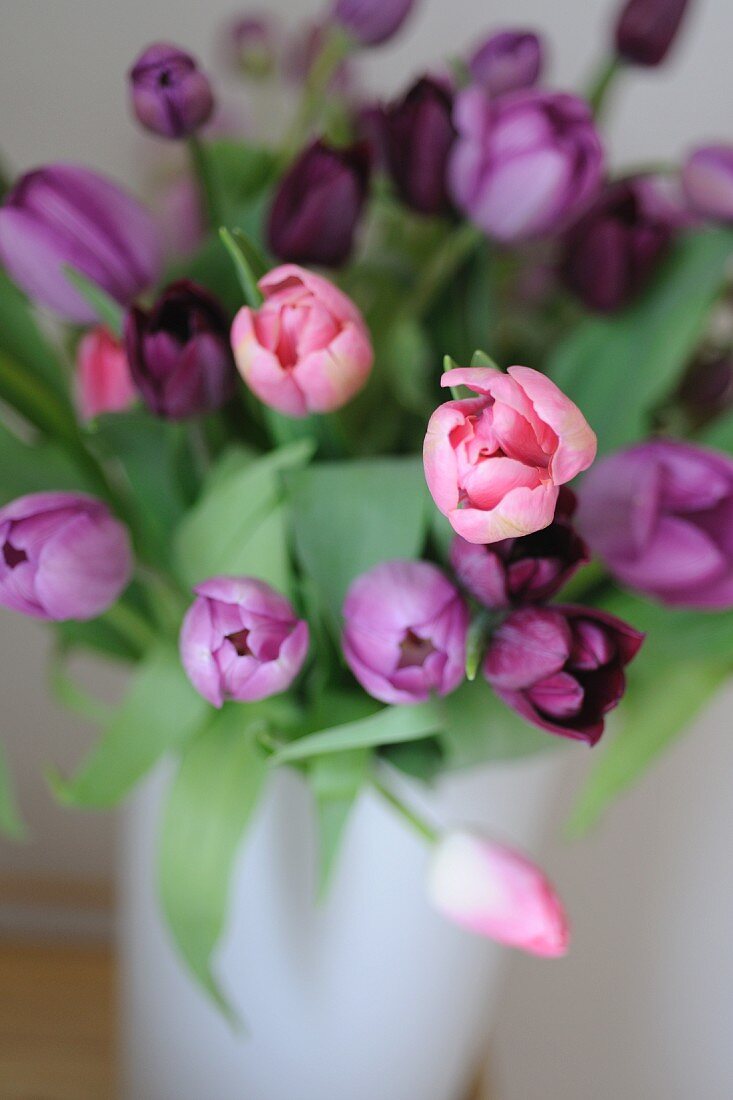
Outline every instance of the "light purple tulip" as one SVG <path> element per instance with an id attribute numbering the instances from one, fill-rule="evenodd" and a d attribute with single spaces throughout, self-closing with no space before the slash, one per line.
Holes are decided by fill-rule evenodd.
<path id="1" fill-rule="evenodd" d="M 84 324 L 98 320 L 95 312 L 67 279 L 62 268 L 70 265 L 124 306 L 157 279 L 162 262 L 161 240 L 151 215 L 132 197 L 107 178 L 80 166 L 54 164 L 30 172 L 21 177 L 9 192 L 0 211 L 0 257 L 12 279 L 34 300 L 52 309 L 65 320 Z"/>
<path id="2" fill-rule="evenodd" d="M 0 605 L 39 619 L 59 621 L 93 619 L 116 602 L 130 580 L 133 564 L 129 537 L 126 528 L 112 516 L 104 502 L 79 493 L 45 492 L 21 497 L 0 509 Z"/>
<path id="3" fill-rule="evenodd" d="M 358 42 L 364 46 L 375 46 L 383 43 L 394 36 L 400 29 L 413 8 L 414 0 L 336 0 L 333 9 L 334 19 Z"/>
<path id="4" fill-rule="evenodd" d="M 156 43 L 149 46 L 137 59 L 129 74 L 129 81 L 132 109 L 138 120 L 145 128 L 159 136 L 171 139 L 180 139 L 191 136 L 210 119 L 214 108 L 214 98 L 209 80 L 194 57 L 176 46 L 164 43 Z"/>
<path id="5" fill-rule="evenodd" d="M 604 151 L 588 105 L 577 96 L 529 89 L 492 100 L 480 87 L 472 86 L 457 97 L 453 120 L 459 133 L 449 161 L 449 187 L 456 205 L 487 235 L 503 242 L 520 241 L 554 234 L 564 229 L 595 195 L 601 183 Z"/>
<path id="6" fill-rule="evenodd" d="M 343 646 L 346 660 L 357 679 L 370 695 L 388 704 L 407 704 L 428 699 L 432 693 L 443 696 L 455 690 L 464 678 L 466 645 L 469 616 L 468 610 L 458 590 L 434 564 L 421 561 L 391 561 L 380 564 L 356 579 L 348 591 L 343 609 L 345 624 Z"/>
<path id="7" fill-rule="evenodd" d="M 531 31 L 517 30 L 503 30 L 489 36 L 473 53 L 468 63 L 468 67 L 474 82 L 483 88 L 490 96 L 494 97 L 535 85 L 539 79 L 543 64 L 543 43 L 540 37 Z"/>
<path id="8" fill-rule="evenodd" d="M 576 523 L 593 550 L 603 559 L 611 572 L 623 583 L 673 606 L 719 609 L 733 607 L 733 459 L 724 454 L 691 444 L 670 440 L 655 440 L 628 448 L 604 459 L 588 474 L 581 487 Z"/>
<path id="9" fill-rule="evenodd" d="M 698 149 L 691 154 L 683 168 L 682 175 L 683 188 L 689 205 L 697 214 L 715 221 L 733 222 L 733 145 L 716 145 Z"/>
<path id="10" fill-rule="evenodd" d="M 180 653 L 184 668 L 195 689 L 214 706 L 221 707 L 225 700 L 254 702 L 285 691 L 297 676 L 305 660 L 309 644 L 309 631 L 306 622 L 298 620 L 289 601 L 267 584 L 257 579 L 220 576 L 205 581 L 194 589 L 197 597 L 185 616 L 180 636 Z"/>

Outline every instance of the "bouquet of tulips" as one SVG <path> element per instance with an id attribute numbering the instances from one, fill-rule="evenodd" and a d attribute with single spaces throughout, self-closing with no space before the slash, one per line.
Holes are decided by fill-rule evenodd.
<path id="1" fill-rule="evenodd" d="M 136 122 L 187 155 L 158 184 L 156 217 L 115 183 L 89 168 L 56 163 L 27 172 L 7 187 L 0 213 L 0 604 L 49 623 L 57 642 L 53 681 L 69 702 L 95 710 L 66 672 L 65 658 L 81 648 L 132 665 L 130 691 L 74 777 L 50 776 L 63 802 L 88 809 L 114 805 L 166 753 L 179 759 L 162 822 L 159 890 L 172 935 L 198 979 L 221 1001 L 208 965 L 223 923 L 232 861 L 272 768 L 296 767 L 312 790 L 325 887 L 359 790 L 371 783 L 435 847 L 428 888 L 435 906 L 464 927 L 541 955 L 560 955 L 568 946 L 564 910 L 542 872 L 524 856 L 468 829 L 441 830 L 404 803 L 400 773 L 428 785 L 444 772 L 575 742 L 596 746 L 615 707 L 612 733 L 572 817 L 581 831 L 695 715 L 733 667 L 733 231 L 733 147 L 707 146 L 686 154 L 683 164 L 611 173 L 599 124 L 617 81 L 664 60 L 688 6 L 683 0 L 630 0 L 616 16 L 615 45 L 583 98 L 545 83 L 543 41 L 530 31 L 501 30 L 415 82 L 393 103 L 374 102 L 359 89 L 359 55 L 397 34 L 415 6 L 410 0 L 338 0 L 319 22 L 290 38 L 269 16 L 248 15 L 227 29 L 225 63 L 236 67 L 253 103 L 279 95 L 291 115 L 280 133 L 241 132 L 218 110 L 211 80 L 193 56 L 172 44 L 151 44 L 129 68 L 128 93 Z M 3 771 L 0 818 L 9 833 L 22 827 Z"/>

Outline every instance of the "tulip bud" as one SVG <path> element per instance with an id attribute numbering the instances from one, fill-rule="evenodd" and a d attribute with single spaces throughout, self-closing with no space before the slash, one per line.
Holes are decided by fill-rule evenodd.
<path id="1" fill-rule="evenodd" d="M 57 164 L 31 171 L 19 179 L 7 195 L 0 211 L 0 258 L 12 278 L 35 301 L 52 309 L 65 320 L 86 324 L 96 321 L 96 312 L 69 281 L 63 268 L 71 266 L 124 306 L 157 278 L 162 260 L 161 242 L 154 221 L 140 204 L 106 177 L 77 166 Z"/>
<path id="2" fill-rule="evenodd" d="M 544 602 L 557 593 L 581 565 L 589 560 L 588 548 L 570 523 L 576 506 L 575 494 L 564 485 L 560 490 L 554 518 L 550 525 L 540 531 L 523 537 L 506 539 L 489 545 L 472 544 L 457 535 L 451 546 L 451 565 L 463 587 L 481 603 L 493 610 Z"/>
<path id="3" fill-rule="evenodd" d="M 103 502 L 79 493 L 43 492 L 21 497 L 0 509 L 0 605 L 38 619 L 57 621 L 92 619 L 100 615 L 116 602 L 130 581 L 133 562 L 127 529 L 112 516 Z"/>
<path id="4" fill-rule="evenodd" d="M 273 20 L 267 13 L 236 17 L 226 29 L 225 52 L 230 65 L 246 76 L 255 79 L 261 79 L 269 76 L 273 71 L 278 55 L 278 29 Z"/>
<path id="5" fill-rule="evenodd" d="M 387 109 L 385 117 L 386 150 L 389 170 L 400 197 L 407 206 L 423 215 L 434 216 L 446 213 L 450 208 L 446 179 L 448 157 L 456 134 L 451 120 L 452 96 L 444 85 L 430 78 L 421 78 L 408 92 L 403 99 Z"/>
<path id="6" fill-rule="evenodd" d="M 394 36 L 401 28 L 413 8 L 414 0 L 335 0 L 333 11 L 333 18 L 342 28 L 362 46 L 373 46 L 380 45 Z"/>
<path id="7" fill-rule="evenodd" d="M 733 460 L 725 454 L 687 443 L 658 439 L 631 447 L 604 458 L 584 481 L 579 497 L 578 526 L 591 547 L 604 561 L 611 573 L 623 583 L 671 606 L 722 609 L 733 607 Z"/>
<path id="8" fill-rule="evenodd" d="M 656 66 L 665 59 L 677 34 L 688 5 L 688 0 L 628 0 L 619 16 L 616 27 L 616 51 L 624 61 L 643 66 Z"/>
<path id="9" fill-rule="evenodd" d="M 432 856 L 429 872 L 428 891 L 433 906 L 448 919 L 467 930 L 538 956 L 559 957 L 567 953 L 569 932 L 564 909 L 552 886 L 538 866 L 517 851 L 475 833 L 457 830 L 448 833 L 439 840 Z"/>
<path id="10" fill-rule="evenodd" d="M 347 148 L 332 147 L 321 141 L 316 141 L 303 151 L 280 182 L 271 208 L 268 225 L 268 237 L 271 250 L 281 259 L 293 262 L 339 267 L 347 260 L 352 250 L 356 227 L 367 195 L 370 167 L 367 147 L 362 142 Z"/>
<path id="11" fill-rule="evenodd" d="M 261 401 L 288 416 L 297 417 L 333 411 L 348 402 L 365 384 L 373 364 L 373 352 L 369 333 L 360 312 L 351 300 L 326 279 L 296 265 L 284 265 L 269 272 L 258 284 L 265 300 L 260 310 L 243 307 L 235 318 L 231 336 L 237 367 L 245 382 Z"/>
<path id="12" fill-rule="evenodd" d="M 183 419 L 220 408 L 233 395 L 235 383 L 234 363 L 229 344 L 229 321 L 222 307 L 208 291 L 187 279 L 168 285 L 148 312 L 136 306 L 128 312 L 125 322 L 125 346 L 133 379 L 144 400 L 155 415 L 172 420 Z"/>
<path id="13" fill-rule="evenodd" d="M 469 72 L 474 82 L 485 90 L 490 96 L 495 97 L 517 90 L 530 87 L 537 83 L 543 66 L 543 43 L 538 35 L 529 31 L 504 30 L 489 36 L 473 53 L 468 63 Z"/>
<path id="14" fill-rule="evenodd" d="M 458 208 L 489 236 L 505 242 L 521 241 L 560 232 L 581 212 L 600 187 L 603 167 L 603 148 L 587 103 L 572 95 L 528 89 L 492 101 L 481 88 L 472 87 L 458 95 L 453 118 L 459 134 L 449 160 L 449 189 Z"/>
<path id="15" fill-rule="evenodd" d="M 349 588 L 343 610 L 345 625 L 343 640 L 344 656 L 354 675 L 367 693 L 388 704 L 407 704 L 428 699 L 432 693 L 444 696 L 455 690 L 464 678 L 469 612 L 458 590 L 436 566 L 423 561 L 391 561 L 380 564 L 356 579 Z"/>
<path id="16" fill-rule="evenodd" d="M 91 420 L 104 413 L 120 412 L 129 408 L 137 399 L 137 392 L 133 383 L 124 349 L 111 333 L 103 327 L 98 327 L 83 335 L 77 350 L 77 371 L 76 384 L 80 414 L 83 420 Z"/>
<path id="17" fill-rule="evenodd" d="M 226 700 L 245 702 L 258 701 L 287 690 L 301 669 L 308 651 L 309 633 L 307 624 L 297 618 L 289 601 L 264 582 L 250 578 L 216 577 L 203 582 L 194 589 L 197 597 L 185 616 L 180 635 L 181 660 L 187 675 L 197 691 L 214 706 L 220 708 Z"/>
<path id="18" fill-rule="evenodd" d="M 705 218 L 726 223 L 733 223 L 733 145 L 716 145 L 698 149 L 689 156 L 682 172 L 682 184 L 687 201 L 694 212 Z"/>
<path id="19" fill-rule="evenodd" d="M 527 721 L 545 730 L 594 745 L 603 734 L 605 715 L 617 705 L 625 691 L 624 667 L 634 658 L 643 641 L 643 635 L 618 619 L 591 607 L 552 606 L 545 608 L 524 608 L 511 613 L 493 635 L 484 663 L 484 675 L 501 699 Z"/>
<path id="20" fill-rule="evenodd" d="M 208 121 L 213 111 L 214 99 L 208 78 L 199 68 L 195 58 L 178 47 L 161 42 L 148 47 L 136 61 L 129 74 L 130 88 L 133 111 L 140 123 L 148 130 L 162 137 L 176 139 L 189 137 Z"/>

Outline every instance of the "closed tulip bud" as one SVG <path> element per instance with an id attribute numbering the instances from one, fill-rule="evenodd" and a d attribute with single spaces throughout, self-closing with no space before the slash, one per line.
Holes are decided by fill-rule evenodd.
<path id="1" fill-rule="evenodd" d="M 115 603 L 130 581 L 133 562 L 127 529 L 112 516 L 103 502 L 82 494 L 68 492 L 42 492 L 21 497 L 0 509 L 0 605 L 38 619 L 54 621 L 87 620 L 99 616 Z"/>
<path id="2" fill-rule="evenodd" d="M 362 142 L 347 148 L 332 147 L 319 140 L 310 145 L 297 159 L 280 182 L 270 212 L 268 224 L 269 245 L 275 255 L 285 261 L 338 267 L 347 261 L 352 251 L 356 229 L 367 194 L 370 170 L 368 147 Z"/>
<path id="3" fill-rule="evenodd" d="M 682 182 L 685 196 L 692 210 L 697 214 L 708 219 L 733 224 L 733 145 L 716 145 L 698 149 L 689 156 L 682 171 Z"/>
<path id="4" fill-rule="evenodd" d="M 489 608 L 498 609 L 544 602 L 557 593 L 581 565 L 590 560 L 587 546 L 574 529 L 571 521 L 576 505 L 575 495 L 564 485 L 560 490 L 554 518 L 550 525 L 538 532 L 521 537 L 507 539 L 487 545 L 472 544 L 457 535 L 451 546 L 450 563 L 463 587 L 481 603 Z"/>
<path id="5" fill-rule="evenodd" d="M 625 584 L 672 606 L 718 609 L 733 607 L 733 459 L 724 454 L 692 444 L 662 439 L 642 443 L 604 458 L 588 476 L 579 495 L 578 526 L 593 550 L 602 558 L 612 574 Z"/>
<path id="6" fill-rule="evenodd" d="M 664 61 L 675 39 L 688 6 L 688 0 L 627 0 L 618 18 L 616 26 L 616 51 L 624 61 L 643 66 L 655 66 Z"/>
<path id="7" fill-rule="evenodd" d="M 344 622 L 343 648 L 346 661 L 366 693 L 388 704 L 407 704 L 428 699 L 433 694 L 444 696 L 455 690 L 464 678 L 469 612 L 458 590 L 436 566 L 423 561 L 391 561 L 380 564 L 356 579 L 348 591 L 343 608 Z"/>
<path id="8" fill-rule="evenodd" d="M 566 284 L 587 307 L 600 312 L 613 312 L 628 304 L 646 285 L 668 248 L 679 220 L 671 206 L 664 201 L 650 179 L 636 178 L 609 185 L 569 232 L 566 238 L 562 272 Z"/>
<path id="9" fill-rule="evenodd" d="M 493 635 L 484 663 L 484 675 L 499 697 L 527 721 L 550 732 L 594 745 L 603 733 L 605 715 L 617 705 L 625 691 L 624 668 L 638 652 L 644 636 L 620 620 L 591 607 L 554 606 L 545 608 L 525 608 L 512 612 Z"/>
<path id="10" fill-rule="evenodd" d="M 401 28 L 414 6 L 414 0 L 335 0 L 333 11 L 333 18 L 348 34 L 362 46 L 373 46 L 380 45 L 394 36 Z"/>
<path id="11" fill-rule="evenodd" d="M 474 51 L 467 65 L 473 81 L 493 97 L 535 85 L 540 77 L 543 65 L 543 43 L 538 35 L 529 31 L 504 30 L 491 35 Z"/>
<path id="12" fill-rule="evenodd" d="M 187 279 L 168 285 L 148 311 L 135 307 L 128 312 L 125 322 L 125 346 L 133 379 L 141 395 L 153 413 L 165 419 L 180 420 L 220 408 L 233 395 L 236 375 L 229 340 L 229 320 L 222 307 L 208 291 Z"/>
<path id="13" fill-rule="evenodd" d="M 279 52 L 279 30 L 271 16 L 263 12 L 259 14 L 252 14 L 235 18 L 226 29 L 224 45 L 226 57 L 231 66 L 248 77 L 255 79 L 261 79 L 270 75 L 275 67 Z"/>
<path id="14" fill-rule="evenodd" d="M 129 74 L 132 108 L 139 122 L 148 130 L 162 137 L 176 140 L 189 137 L 208 121 L 214 109 L 214 98 L 208 78 L 200 69 L 195 58 L 178 47 L 163 43 L 157 43 L 148 47 L 136 61 Z"/>
<path id="15" fill-rule="evenodd" d="M 428 892 L 432 904 L 442 915 L 464 929 L 537 956 L 558 957 L 567 953 L 569 937 L 568 923 L 562 904 L 544 873 L 524 855 L 505 845 L 473 832 L 454 830 L 440 838 L 432 855 L 429 869 Z"/>
<path id="16" fill-rule="evenodd" d="M 203 582 L 194 589 L 197 597 L 185 616 L 180 635 L 181 660 L 187 675 L 198 692 L 214 706 L 220 708 L 226 700 L 255 702 L 287 690 L 302 668 L 309 646 L 308 624 L 297 618 L 289 601 L 264 582 L 252 578 L 216 577 Z"/>
<path id="17" fill-rule="evenodd" d="M 76 386 L 79 411 L 83 420 L 91 420 L 102 414 L 125 411 L 134 403 L 137 397 L 137 392 L 132 380 L 129 367 L 124 349 L 111 333 L 103 327 L 98 327 L 83 335 L 77 350 L 77 365 Z"/>
<path id="18" fill-rule="evenodd" d="M 64 267 L 74 268 L 123 306 L 156 280 L 162 263 L 161 241 L 153 219 L 138 202 L 107 178 L 79 166 L 54 164 L 30 172 L 20 178 L 6 196 L 0 211 L 0 257 L 10 276 L 35 301 L 50 308 L 64 320 L 87 324 L 96 321 L 96 312 L 68 280 Z"/>
<path id="19" fill-rule="evenodd" d="M 385 117 L 386 150 L 389 170 L 401 200 L 410 208 L 423 215 L 434 216 L 446 213 L 450 208 L 446 177 L 448 158 L 455 139 L 455 132 L 451 118 L 452 108 L 452 96 L 443 83 L 426 77 L 417 81 L 403 99 L 388 108 Z"/>
<path id="20" fill-rule="evenodd" d="M 245 382 L 262 402 L 288 416 L 297 417 L 333 411 L 348 402 L 365 384 L 371 370 L 374 355 L 369 333 L 360 312 L 351 300 L 326 279 L 296 265 L 284 265 L 269 272 L 259 283 L 265 302 L 257 311 L 244 306 L 235 317 L 231 336 L 237 367 Z"/>
<path id="21" fill-rule="evenodd" d="M 588 105 L 576 96 L 528 89 L 492 100 L 481 88 L 472 87 L 458 95 L 453 118 L 459 134 L 449 162 L 449 189 L 458 208 L 489 236 L 506 243 L 548 236 L 564 230 L 592 199 L 600 186 L 603 168 L 603 148 Z"/>

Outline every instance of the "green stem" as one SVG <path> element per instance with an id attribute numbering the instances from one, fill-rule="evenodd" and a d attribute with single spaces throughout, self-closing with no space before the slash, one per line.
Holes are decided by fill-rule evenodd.
<path id="1" fill-rule="evenodd" d="M 194 134 L 187 139 L 194 173 L 199 185 L 204 204 L 207 220 L 211 229 L 215 232 L 225 221 L 222 210 L 217 189 L 206 150 L 198 136 Z"/>
<path id="2" fill-rule="evenodd" d="M 603 62 L 591 84 L 587 97 L 590 106 L 596 119 L 600 118 L 607 101 L 607 97 L 611 89 L 623 67 L 623 62 L 614 54 Z"/>
<path id="3" fill-rule="evenodd" d="M 406 312 L 418 315 L 424 314 L 445 285 L 455 276 L 469 256 L 485 241 L 484 236 L 470 223 L 464 223 L 449 233 L 429 261 L 406 307 Z"/>
<path id="4" fill-rule="evenodd" d="M 109 609 L 100 619 L 128 641 L 135 650 L 142 656 L 157 641 L 158 636 L 146 619 L 137 611 L 128 604 L 119 601 Z"/>
<path id="5" fill-rule="evenodd" d="M 428 843 L 433 844 L 438 840 L 438 832 L 413 810 L 407 806 L 386 786 L 378 778 L 373 778 L 372 782 L 374 787 L 386 802 Z"/>
<path id="6" fill-rule="evenodd" d="M 320 52 L 316 57 L 306 80 L 303 96 L 294 120 L 287 133 L 283 145 L 283 165 L 287 164 L 305 141 L 312 125 L 319 115 L 331 80 L 338 67 L 347 56 L 353 47 L 351 39 L 337 28 L 332 28 Z"/>

